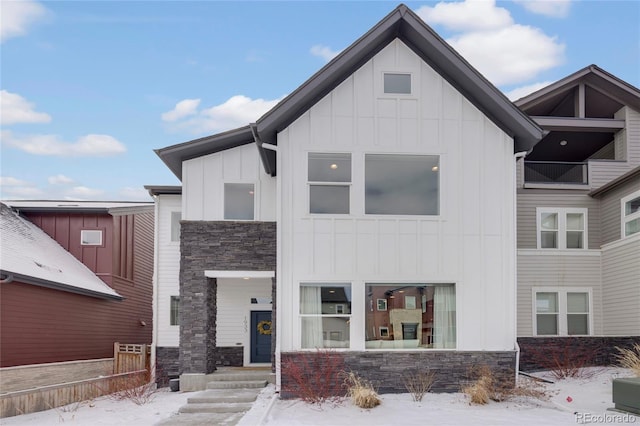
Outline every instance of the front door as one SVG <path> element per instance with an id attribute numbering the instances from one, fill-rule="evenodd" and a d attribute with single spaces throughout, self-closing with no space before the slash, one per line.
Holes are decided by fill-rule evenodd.
<path id="1" fill-rule="evenodd" d="M 250 363 L 271 363 L 271 357 L 272 311 L 251 311 L 251 348 Z"/>

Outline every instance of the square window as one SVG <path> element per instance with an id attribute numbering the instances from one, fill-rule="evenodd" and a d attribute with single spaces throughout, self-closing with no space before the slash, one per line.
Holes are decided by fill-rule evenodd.
<path id="1" fill-rule="evenodd" d="M 310 199 L 310 213 L 319 214 L 349 214 L 350 210 L 350 188 L 346 186 L 312 185 L 311 184 L 309 189 Z"/>
<path id="2" fill-rule="evenodd" d="M 254 184 L 238 183 L 224 183 L 224 219 L 231 220 L 254 220 Z"/>
<path id="3" fill-rule="evenodd" d="M 405 296 L 405 309 L 416 309 L 416 297 L 414 296 Z"/>
<path id="4" fill-rule="evenodd" d="M 309 153 L 308 160 L 309 204 L 309 212 L 313 214 L 350 214 L 350 209 L 351 157 L 351 154 L 337 153 Z"/>
<path id="5" fill-rule="evenodd" d="M 387 311 L 387 300 L 385 299 L 377 299 L 377 310 L 380 311 Z"/>
<path id="6" fill-rule="evenodd" d="M 562 336 L 581 335 L 590 335 L 590 305 L 589 301 L 590 293 L 582 289 L 566 288 L 553 288 L 553 291 L 534 289 L 535 311 L 535 335 L 541 336 L 548 335 Z"/>
<path id="7" fill-rule="evenodd" d="M 538 248 L 543 249 L 582 249 L 586 248 L 586 227 L 587 209 L 575 208 L 537 208 L 538 234 Z"/>
<path id="8" fill-rule="evenodd" d="M 102 240 L 103 234 L 103 230 L 81 230 L 81 245 L 97 246 L 101 246 L 103 244 Z"/>
<path id="9" fill-rule="evenodd" d="M 389 337 L 389 331 L 388 327 L 379 327 L 379 336 L 382 337 Z"/>
<path id="10" fill-rule="evenodd" d="M 403 73 L 384 73 L 384 94 L 411 94 L 411 74 Z"/>
<path id="11" fill-rule="evenodd" d="M 351 284 L 347 283 L 301 283 L 300 289 L 301 348 L 348 348 L 350 344 Z"/>
<path id="12" fill-rule="evenodd" d="M 439 215 L 439 156 L 425 155 L 365 154 L 365 214 L 400 215 Z"/>

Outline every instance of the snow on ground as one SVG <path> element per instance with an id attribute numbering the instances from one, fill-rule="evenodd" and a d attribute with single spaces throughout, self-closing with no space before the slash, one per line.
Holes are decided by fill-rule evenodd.
<path id="1" fill-rule="evenodd" d="M 297 425 L 330 426 L 350 425 L 423 425 L 427 424 L 448 425 L 536 425 L 617 424 L 640 424 L 640 417 L 606 410 L 613 407 L 611 396 L 611 379 L 618 377 L 630 377 L 630 371 L 618 368 L 592 368 L 585 370 L 588 377 L 562 380 L 544 386 L 551 398 L 546 401 L 522 397 L 502 403 L 491 403 L 484 406 L 470 405 L 466 396 L 462 394 L 426 394 L 421 402 L 413 402 L 410 394 L 386 394 L 381 396 L 382 404 L 374 409 L 366 410 L 355 407 L 348 401 L 320 406 L 306 404 L 298 400 L 285 400 L 273 399 L 274 389 L 271 385 L 265 389 L 252 408 L 240 422 L 238 426 L 273 425 L 293 426 Z M 115 401 L 107 397 L 42 412 L 2 419 L 0 423 L 4 426 L 19 425 L 56 425 L 61 423 L 75 425 L 152 425 L 174 415 L 192 393 L 172 392 L 164 389 L 157 392 L 150 403 L 139 406 L 129 401 Z M 553 379 L 547 373 L 538 376 Z"/>

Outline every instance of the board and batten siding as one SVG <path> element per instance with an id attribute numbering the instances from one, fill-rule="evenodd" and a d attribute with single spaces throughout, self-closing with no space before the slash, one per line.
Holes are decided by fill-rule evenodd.
<path id="1" fill-rule="evenodd" d="M 622 235 L 621 225 L 622 221 L 622 215 L 623 207 L 621 203 L 621 199 L 634 192 L 640 190 L 640 177 L 635 178 L 624 185 L 611 190 L 602 195 L 601 201 L 602 221 L 602 243 L 606 244 L 620 239 Z"/>
<path id="2" fill-rule="evenodd" d="M 158 252 L 156 256 L 158 263 L 157 268 L 156 287 L 157 321 L 157 346 L 164 347 L 179 347 L 179 325 L 170 326 L 170 302 L 171 296 L 179 296 L 180 246 L 180 241 L 171 241 L 171 217 L 173 212 L 181 212 L 181 195 L 162 194 L 157 196 L 158 207 L 157 212 L 158 231 L 157 235 L 158 241 L 156 248 Z"/>
<path id="3" fill-rule="evenodd" d="M 604 246 L 602 252 L 603 299 L 604 325 L 604 334 L 614 336 L 640 336 L 640 233 L 621 241 L 610 244 Z"/>
<path id="4" fill-rule="evenodd" d="M 590 197 L 586 191 L 525 189 L 526 190 L 518 190 L 517 199 L 517 240 L 519 249 L 537 249 L 537 222 L 536 209 L 540 207 L 563 208 L 587 208 L 587 227 L 588 249 L 599 249 L 601 244 L 601 230 L 600 207 L 599 201 Z"/>
<path id="5" fill-rule="evenodd" d="M 461 350 L 513 350 L 515 331 L 514 172 L 513 141 L 434 70 L 399 40 L 394 40 L 278 135 L 279 190 L 281 206 L 278 219 L 278 240 L 279 322 L 282 351 L 300 349 L 299 286 L 301 282 L 351 282 L 352 288 L 351 350 L 365 349 L 365 283 L 456 283 L 457 348 Z M 421 216 L 365 215 L 364 210 L 364 165 L 366 153 L 440 155 L 440 216 Z M 350 187 L 350 215 L 310 215 L 308 209 L 307 158 L 309 152 L 349 152 L 352 160 L 352 183 Z M 389 96 L 382 93 L 383 72 L 409 72 L 412 76 L 412 95 Z"/>
<path id="6" fill-rule="evenodd" d="M 224 183 L 253 183 L 255 187 L 255 220 L 262 221 L 275 221 L 276 215 L 276 188 L 275 179 L 265 173 L 255 144 L 249 144 L 189 160 L 183 162 L 183 220 L 203 220 L 207 221 L 224 220 Z"/>
<path id="7" fill-rule="evenodd" d="M 572 254 L 534 250 L 518 250 L 518 308 L 517 329 L 519 337 L 529 337 L 533 335 L 533 325 L 534 313 L 532 292 L 534 287 L 564 287 L 591 288 L 592 299 L 591 304 L 593 308 L 592 317 L 593 335 L 601 335 L 603 331 L 602 324 L 601 256 L 599 251 L 589 251 L 582 254 Z"/>

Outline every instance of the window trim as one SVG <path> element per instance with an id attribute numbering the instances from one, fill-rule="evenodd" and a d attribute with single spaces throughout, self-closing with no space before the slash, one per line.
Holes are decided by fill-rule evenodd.
<path id="1" fill-rule="evenodd" d="M 344 351 L 354 350 L 352 342 L 353 336 L 353 299 L 354 283 L 351 281 L 337 281 L 325 280 L 321 281 L 311 280 L 303 280 L 298 282 L 297 287 L 297 301 L 297 315 L 298 339 L 299 350 L 306 351 L 316 350 L 319 348 L 311 348 L 303 347 L 303 328 L 302 324 L 304 318 L 347 318 L 349 338 L 346 342 L 347 347 L 325 347 L 324 349 Z M 349 288 L 352 296 L 351 303 L 351 308 L 348 313 L 339 314 L 333 313 L 306 314 L 302 313 L 301 291 L 302 287 L 333 287 L 345 286 Z M 323 340 L 326 340 L 325 336 L 329 337 L 323 329 Z M 344 304 L 346 311 L 346 304 Z"/>
<path id="2" fill-rule="evenodd" d="M 236 221 L 247 222 L 256 221 L 258 216 L 258 197 L 257 199 L 258 194 L 257 183 L 253 181 L 224 181 L 222 189 L 222 219 L 225 221 Z M 253 185 L 253 219 L 238 219 L 226 218 L 225 210 L 227 201 L 226 198 L 226 184 L 236 184 Z"/>
<path id="3" fill-rule="evenodd" d="M 536 207 L 536 248 L 539 250 L 572 250 L 587 250 L 589 245 L 588 242 L 588 208 L 547 207 Z M 577 214 L 583 214 L 584 222 L 582 248 L 566 248 L 566 236 L 567 232 L 566 221 L 567 214 Z M 558 215 L 557 242 L 557 247 L 553 248 L 542 248 L 542 240 L 541 236 L 542 230 L 542 213 L 554 213 Z"/>
<path id="4" fill-rule="evenodd" d="M 85 228 L 81 229 L 80 234 L 80 245 L 83 247 L 105 247 L 105 237 L 104 239 L 105 229 L 103 228 L 92 228 L 88 227 L 90 228 Z M 90 243 L 84 243 L 83 234 L 86 232 L 99 232 L 100 234 L 100 242 L 96 244 Z"/>
<path id="5" fill-rule="evenodd" d="M 306 213 L 312 216 L 324 217 L 333 216 L 338 216 L 345 217 L 352 214 L 353 204 L 353 190 L 352 190 L 354 178 L 353 162 L 354 152 L 330 151 L 317 151 L 307 151 L 306 156 L 306 177 L 307 181 L 306 202 Z M 310 155 L 314 154 L 324 154 L 347 155 L 349 156 L 350 168 L 350 181 L 316 181 L 309 180 L 309 167 Z M 311 212 L 311 186 L 331 186 L 344 187 L 348 188 L 349 194 L 349 208 L 347 213 L 319 213 Z"/>
<path id="6" fill-rule="evenodd" d="M 389 70 L 381 71 L 381 95 L 384 97 L 415 97 L 414 84 L 415 83 L 414 72 L 410 71 Z M 392 75 L 390 74 L 409 75 L 410 81 L 410 89 L 409 93 L 387 92 L 385 90 L 385 75 Z"/>
<path id="7" fill-rule="evenodd" d="M 582 336 L 594 336 L 593 323 L 593 318 L 594 314 L 593 307 L 593 292 L 591 287 L 532 287 L 532 335 L 535 337 L 559 337 Z M 537 293 L 556 293 L 558 298 L 558 334 L 553 335 L 547 334 L 539 335 L 537 331 Z M 568 320 L 567 297 L 567 293 L 588 293 L 588 321 L 587 319 L 588 334 L 568 334 Z"/>
<path id="8" fill-rule="evenodd" d="M 626 223 L 636 220 L 640 220 L 640 211 L 627 215 L 625 207 L 626 203 L 640 197 L 640 190 L 635 191 L 621 199 L 621 238 L 627 238 L 640 233 L 638 232 L 626 235 Z"/>

